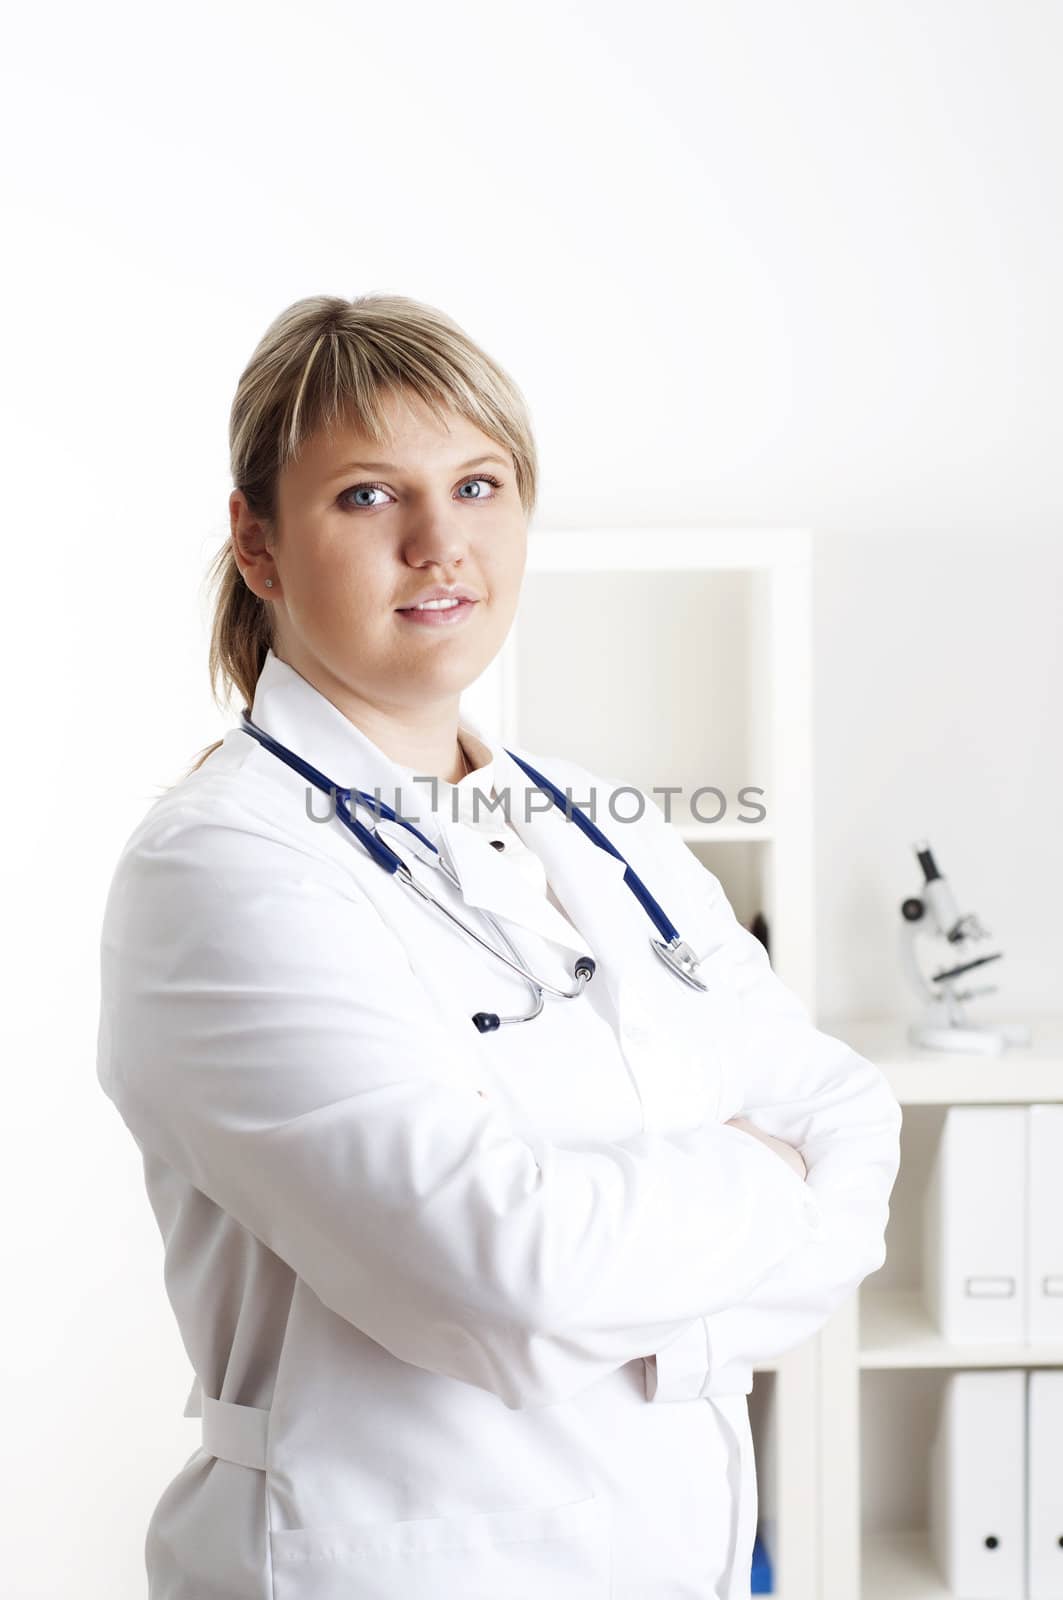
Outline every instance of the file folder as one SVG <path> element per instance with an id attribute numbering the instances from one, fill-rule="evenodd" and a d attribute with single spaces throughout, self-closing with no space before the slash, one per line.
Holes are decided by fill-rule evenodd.
<path id="1" fill-rule="evenodd" d="M 1028 1600 L 1059 1600 L 1063 1593 L 1063 1371 L 1044 1370 L 1029 1373 L 1027 1420 L 1027 1456 Z"/>
<path id="2" fill-rule="evenodd" d="M 930 1463 L 930 1531 L 932 1551 L 948 1590 L 959 1600 L 1024 1600 L 1026 1569 L 1026 1373 L 1021 1370 L 962 1372 L 946 1378 Z"/>
<path id="3" fill-rule="evenodd" d="M 1063 1344 L 1063 1104 L 1028 1106 L 1028 1253 L 1026 1337 L 1032 1341 L 1054 1341 Z"/>
<path id="4" fill-rule="evenodd" d="M 944 1337 L 953 1343 L 1023 1341 L 1027 1314 L 1026 1227 L 1027 1110 L 1025 1106 L 952 1106 L 947 1111 L 926 1194 L 924 1222 L 924 1293 L 928 1312 Z"/>

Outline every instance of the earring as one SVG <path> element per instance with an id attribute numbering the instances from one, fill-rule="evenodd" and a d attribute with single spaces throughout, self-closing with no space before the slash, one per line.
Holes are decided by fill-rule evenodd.
<path id="1" fill-rule="evenodd" d="M 266 578 L 265 583 L 266 587 L 271 588 L 273 587 L 273 582 L 272 578 Z"/>

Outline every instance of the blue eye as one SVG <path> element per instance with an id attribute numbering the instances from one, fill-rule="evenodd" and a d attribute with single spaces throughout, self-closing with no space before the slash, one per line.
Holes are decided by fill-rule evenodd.
<path id="1" fill-rule="evenodd" d="M 359 484 L 343 492 L 340 497 L 341 502 L 346 501 L 348 496 L 366 493 L 371 493 L 378 490 L 386 494 L 381 484 Z M 372 506 L 375 502 L 362 500 L 353 503 L 362 506 Z"/>
<path id="2" fill-rule="evenodd" d="M 352 501 L 349 497 L 366 492 L 377 490 L 384 494 L 391 494 L 382 483 L 360 483 L 342 491 L 338 498 L 340 504 L 352 509 L 374 509 L 377 503 L 370 500 Z M 501 480 L 490 474 L 480 473 L 463 481 L 459 486 L 459 492 L 473 484 L 487 482 L 496 491 L 502 488 Z M 472 496 L 460 495 L 468 500 L 492 500 L 496 494 L 486 495 L 479 493 Z"/>
<path id="3" fill-rule="evenodd" d="M 470 486 L 475 483 L 487 482 L 492 485 L 497 489 L 501 487 L 500 480 L 491 475 L 481 474 L 478 477 L 466 480 L 459 486 L 459 490 Z M 481 494 L 471 498 L 479 499 L 484 498 L 494 498 L 494 496 L 485 496 Z"/>

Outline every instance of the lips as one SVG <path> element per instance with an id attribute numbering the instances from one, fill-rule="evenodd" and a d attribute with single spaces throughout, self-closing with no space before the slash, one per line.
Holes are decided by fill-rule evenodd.
<path id="1" fill-rule="evenodd" d="M 476 601 L 481 597 L 463 585 L 437 585 L 421 593 L 416 599 L 397 609 L 404 610 L 415 609 L 430 601 L 459 599 L 457 600 Z"/>
<path id="2" fill-rule="evenodd" d="M 455 605 L 440 608 L 434 607 L 425 608 L 416 606 L 404 608 L 397 608 L 397 614 L 403 617 L 410 623 L 444 628 L 460 625 L 467 616 L 471 614 L 477 602 L 469 599 L 462 599 Z"/>

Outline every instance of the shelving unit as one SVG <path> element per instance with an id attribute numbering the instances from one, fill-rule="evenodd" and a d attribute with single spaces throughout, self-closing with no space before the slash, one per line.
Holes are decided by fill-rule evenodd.
<path id="1" fill-rule="evenodd" d="M 950 1600 L 930 1554 L 926 1528 L 926 1458 L 941 1387 L 949 1371 L 977 1368 L 1063 1366 L 1063 1345 L 1056 1343 L 955 1344 L 942 1338 L 924 1308 L 920 1276 L 922 1201 L 932 1156 L 948 1106 L 960 1104 L 1025 1104 L 1063 1101 L 1063 1015 L 1032 1019 L 1033 1045 L 1010 1048 L 998 1058 L 950 1055 L 910 1047 L 902 1023 L 889 1020 L 819 1022 L 883 1068 L 905 1111 L 900 1170 L 891 1205 L 886 1264 L 820 1336 L 821 1352 L 839 1366 L 857 1403 L 842 1425 L 822 1432 L 822 1481 L 825 1493 L 840 1483 L 854 1483 L 855 1493 L 844 1500 L 845 1523 L 834 1498 L 829 1535 L 824 1542 L 825 1600 Z"/>
<path id="2" fill-rule="evenodd" d="M 759 911 L 767 920 L 772 967 L 812 1010 L 815 996 L 811 740 L 811 538 L 806 530 L 596 530 L 532 532 L 520 609 L 503 652 L 463 697 L 463 707 L 507 742 L 569 757 L 615 782 L 636 784 L 664 805 L 660 786 L 682 786 L 670 820 L 695 855 L 719 877 L 739 919 L 748 926 Z M 761 1527 L 772 1557 L 776 1595 L 785 1600 L 820 1600 L 819 1440 L 822 1408 L 819 1342 L 812 1339 L 756 1374 L 750 1406 L 757 1452 Z M 703 787 L 698 816 L 690 811 L 687 798 Z"/>

